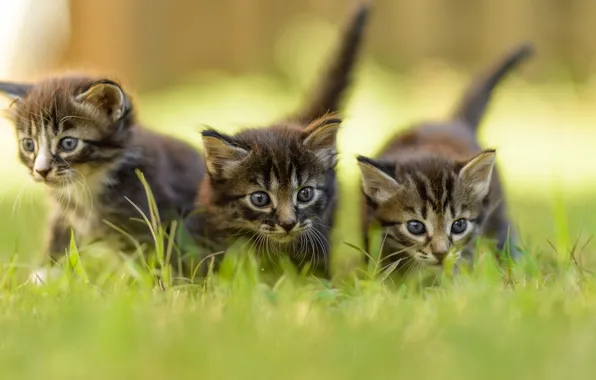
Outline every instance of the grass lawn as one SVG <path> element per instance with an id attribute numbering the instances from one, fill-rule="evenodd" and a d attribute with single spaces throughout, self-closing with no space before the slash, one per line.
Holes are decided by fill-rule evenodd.
<path id="1" fill-rule="evenodd" d="M 223 272 L 203 286 L 156 287 L 141 266 L 114 253 L 102 256 L 81 253 L 79 270 L 41 288 L 25 283 L 26 274 L 42 251 L 45 208 L 43 188 L 33 185 L 16 159 L 16 146 L 10 125 L 0 127 L 0 174 L 4 179 L 0 197 L 0 379 L 238 379 L 418 379 L 528 379 L 593 378 L 596 371 L 596 284 L 592 237 L 596 229 L 596 177 L 594 158 L 596 91 L 571 89 L 564 84 L 530 86 L 513 77 L 497 96 L 482 131 L 482 140 L 496 148 L 508 190 L 514 224 L 521 234 L 528 257 L 507 271 L 496 266 L 490 255 L 480 254 L 475 272 L 456 278 L 444 278 L 440 286 L 424 288 L 412 282 L 346 277 L 331 283 L 297 277 L 289 271 L 276 281 L 267 281 L 251 260 L 231 260 Z M 334 264 L 339 268 L 359 253 L 342 242 L 360 245 L 357 174 L 354 153 L 371 154 L 395 128 L 424 116 L 443 116 L 464 82 L 462 75 L 447 69 L 430 78 L 422 74 L 401 78 L 369 63 L 362 75 L 362 84 L 352 98 L 341 140 L 342 205 L 336 228 Z M 157 128 L 199 143 L 197 131 L 203 123 L 231 131 L 243 125 L 262 125 L 294 107 L 301 86 L 263 77 L 231 78 L 216 74 L 189 79 L 188 83 L 168 91 L 141 96 L 141 118 Z"/>

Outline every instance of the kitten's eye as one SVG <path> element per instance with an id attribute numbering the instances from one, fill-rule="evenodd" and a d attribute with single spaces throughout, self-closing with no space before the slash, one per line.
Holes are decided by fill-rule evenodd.
<path id="1" fill-rule="evenodd" d="M 408 231 L 414 235 L 421 235 L 425 233 L 426 231 L 425 225 L 421 222 L 416 220 L 411 220 L 407 222 L 407 227 Z"/>
<path id="2" fill-rule="evenodd" d="M 71 151 L 75 149 L 77 147 L 78 143 L 78 139 L 70 137 L 66 137 L 60 140 L 60 148 L 64 151 Z"/>
<path id="3" fill-rule="evenodd" d="M 314 189 L 311 187 L 304 187 L 298 192 L 297 199 L 300 202 L 304 203 L 308 202 L 312 200 L 314 196 Z"/>
<path id="4" fill-rule="evenodd" d="M 29 138 L 24 138 L 21 143 L 23 150 L 27 152 L 33 152 L 35 149 L 35 144 L 33 140 Z"/>
<path id="5" fill-rule="evenodd" d="M 454 222 L 453 223 L 451 227 L 451 232 L 454 234 L 461 234 L 466 231 L 468 225 L 467 220 L 462 218 L 463 219 L 459 219 Z"/>
<path id="6" fill-rule="evenodd" d="M 267 206 L 270 202 L 270 198 L 267 193 L 260 191 L 256 192 L 255 192 L 250 195 L 250 199 L 252 204 L 257 207 L 263 207 Z"/>

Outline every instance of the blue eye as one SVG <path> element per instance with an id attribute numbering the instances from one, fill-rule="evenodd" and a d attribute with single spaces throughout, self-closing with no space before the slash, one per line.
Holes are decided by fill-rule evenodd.
<path id="1" fill-rule="evenodd" d="M 29 138 L 23 138 L 21 142 L 22 149 L 27 152 L 33 152 L 35 149 L 35 144 L 33 140 Z"/>
<path id="2" fill-rule="evenodd" d="M 60 140 L 60 148 L 64 151 L 71 151 L 75 149 L 77 147 L 78 143 L 78 139 L 70 137 L 66 137 Z"/>
<path id="3" fill-rule="evenodd" d="M 308 202 L 312 200 L 314 196 L 314 191 L 313 187 L 304 187 L 298 192 L 297 199 L 299 202 L 304 203 Z"/>
<path id="4" fill-rule="evenodd" d="M 411 220 L 407 222 L 407 227 L 408 231 L 414 235 L 421 235 L 425 233 L 426 231 L 425 225 L 421 222 L 416 220 Z"/>
<path id="5" fill-rule="evenodd" d="M 461 234 L 466 231 L 468 225 L 467 220 L 462 218 L 457 220 L 452 224 L 451 228 L 451 232 L 456 235 Z"/>
<path id="6" fill-rule="evenodd" d="M 253 205 L 260 208 L 267 206 L 270 202 L 270 198 L 267 193 L 260 191 L 256 192 L 255 192 L 250 195 L 250 200 Z"/>

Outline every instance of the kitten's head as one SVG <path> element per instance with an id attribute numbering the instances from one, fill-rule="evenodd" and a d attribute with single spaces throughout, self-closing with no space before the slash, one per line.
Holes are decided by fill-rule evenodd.
<path id="1" fill-rule="evenodd" d="M 429 265 L 441 265 L 448 256 L 458 260 L 465 247 L 479 231 L 488 211 L 488 198 L 495 159 L 495 150 L 486 150 L 469 160 L 461 162 L 421 153 L 390 163 L 370 159 L 360 156 L 358 160 L 362 175 L 362 188 L 376 220 L 383 228 L 386 235 L 386 243 L 396 252 L 404 252 L 418 262 Z"/>
<path id="2" fill-rule="evenodd" d="M 266 128 L 246 130 L 234 136 L 227 136 L 212 130 L 203 132 L 204 152 L 212 190 L 210 204 L 222 213 L 230 228 L 256 234 L 278 243 L 294 243 L 300 241 L 299 237 L 306 233 L 314 226 L 320 223 L 334 195 L 335 188 L 336 138 L 340 120 L 334 117 L 324 117 L 306 127 L 283 125 Z"/>
<path id="3" fill-rule="evenodd" d="M 60 77 L 46 80 L 36 84 L 0 83 L 0 92 L 14 99 L 9 110 L 15 122 L 20 161 L 29 168 L 31 176 L 37 181 L 43 182 L 52 187 L 61 187 L 76 181 L 78 177 L 91 175 L 107 168 L 120 157 L 129 139 L 129 127 L 132 123 L 131 105 L 120 86 L 109 80 L 98 80 L 81 77 Z"/>

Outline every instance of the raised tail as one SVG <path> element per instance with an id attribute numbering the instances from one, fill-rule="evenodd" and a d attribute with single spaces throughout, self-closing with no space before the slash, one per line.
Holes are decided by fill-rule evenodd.
<path id="1" fill-rule="evenodd" d="M 467 123 L 473 130 L 477 130 L 484 114 L 491 96 L 494 89 L 507 74 L 521 62 L 533 54 L 533 48 L 531 44 L 527 43 L 517 47 L 507 55 L 485 74 L 475 80 L 467 90 L 458 106 L 453 114 L 453 119 L 462 121 Z"/>
<path id="2" fill-rule="evenodd" d="M 290 119 L 304 123 L 308 123 L 328 113 L 334 113 L 338 111 L 341 102 L 344 94 L 351 81 L 351 75 L 354 68 L 361 45 L 361 41 L 363 36 L 366 22 L 370 7 L 371 0 L 359 0 L 357 8 L 342 36 L 340 44 L 330 63 L 326 69 L 322 74 L 314 92 L 310 96 L 306 105 Z"/>

